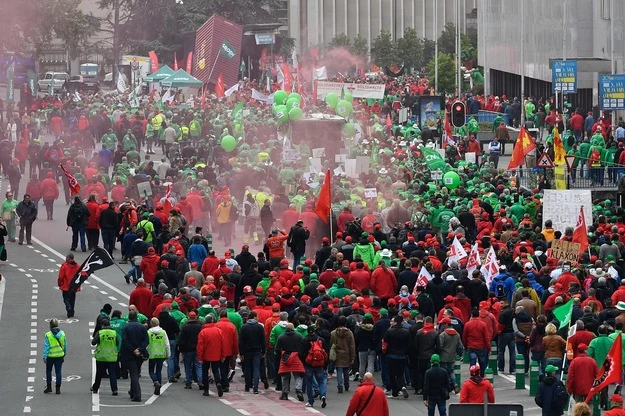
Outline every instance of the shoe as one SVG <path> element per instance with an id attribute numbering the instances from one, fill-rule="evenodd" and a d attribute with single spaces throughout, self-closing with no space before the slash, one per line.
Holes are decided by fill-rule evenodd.
<path id="1" fill-rule="evenodd" d="M 90 388 L 90 390 L 93 394 L 97 394 L 98 393 L 98 389 L 94 389 L 93 386 Z"/>
<path id="2" fill-rule="evenodd" d="M 230 370 L 228 378 L 229 381 L 232 381 L 234 376 L 236 372 L 235 370 Z"/>
<path id="3" fill-rule="evenodd" d="M 174 383 L 178 381 L 174 379 L 176 378 L 171 377 L 168 379 L 169 383 Z"/>
<path id="4" fill-rule="evenodd" d="M 185 384 L 184 390 L 185 389 L 192 389 L 192 385 L 190 384 Z"/>
<path id="5" fill-rule="evenodd" d="M 69 310 L 68 309 L 66 314 L 67 318 L 71 318 L 71 311 Z"/>
<path id="6" fill-rule="evenodd" d="M 57 394 L 57 395 L 61 393 L 60 389 L 61 387 L 60 385 L 56 385 L 56 389 L 55 394 Z"/>
<path id="7" fill-rule="evenodd" d="M 403 397 L 404 399 L 408 399 L 409 398 L 409 394 L 407 388 L 405 387 L 402 388 Z"/>
<path id="8" fill-rule="evenodd" d="M 253 389 L 253 394 L 259 394 L 259 390 L 257 389 Z"/>
<path id="9" fill-rule="evenodd" d="M 29 241 L 25 244 L 29 245 L 33 245 L 33 243 Z"/>
<path id="10" fill-rule="evenodd" d="M 154 384 L 154 395 L 160 395 L 160 391 L 161 387 L 160 383 L 156 382 Z"/>
<path id="11" fill-rule="evenodd" d="M 249 387 L 245 387 L 244 391 L 246 392 L 250 392 L 250 388 Z"/>
<path id="12" fill-rule="evenodd" d="M 198 384 L 199 391 L 200 390 L 204 390 L 204 385 L 202 384 Z"/>
<path id="13" fill-rule="evenodd" d="M 222 397 L 223 395 L 223 390 L 220 383 L 217 383 L 216 386 L 218 394 L 218 397 Z"/>
<path id="14" fill-rule="evenodd" d="M 326 401 L 326 396 L 321 396 L 321 403 L 322 401 L 321 407 L 324 408 L 325 408 L 327 404 Z"/>
<path id="15" fill-rule="evenodd" d="M 308 401 L 305 405 L 305 407 L 311 407 L 312 409 L 313 405 L 313 404 L 309 402 Z"/>
<path id="16" fill-rule="evenodd" d="M 70 251 L 76 251 L 76 248 L 70 248 Z"/>
<path id="17" fill-rule="evenodd" d="M 18 242 L 18 245 L 23 245 L 23 242 Z"/>
<path id="18" fill-rule="evenodd" d="M 315 399 L 319 397 L 319 393 L 318 391 L 314 391 L 314 395 L 313 396 Z"/>
<path id="19" fill-rule="evenodd" d="M 342 394 L 343 392 L 343 386 L 338 386 L 338 394 Z"/>
<path id="20" fill-rule="evenodd" d="M 345 386 L 344 390 L 346 391 L 344 392 L 349 392 L 349 386 Z"/>
<path id="21" fill-rule="evenodd" d="M 203 393 L 203 396 L 208 396 L 210 395 L 208 390 L 206 388 Z"/>
<path id="22" fill-rule="evenodd" d="M 354 374 L 353 381 L 356 382 L 359 380 L 359 372 L 357 372 Z"/>
<path id="23" fill-rule="evenodd" d="M 134 402 L 142 402 L 141 398 L 132 398 L 131 401 Z"/>
<path id="24" fill-rule="evenodd" d="M 229 388 L 230 387 L 225 387 L 221 389 L 224 391 L 222 392 L 226 393 L 230 391 Z"/>
<path id="25" fill-rule="evenodd" d="M 269 387 L 269 384 L 267 380 L 264 380 L 263 383 L 264 388 L 266 391 Z"/>
<path id="26" fill-rule="evenodd" d="M 302 402 L 304 401 L 304 397 L 302 393 L 303 392 L 297 392 L 296 394 L 298 401 Z"/>
<path id="27" fill-rule="evenodd" d="M 47 394 L 52 392 L 51 385 L 47 385 L 47 386 L 44 391 L 45 394 Z"/>
<path id="28" fill-rule="evenodd" d="M 127 284 L 130 284 L 130 277 L 128 275 L 124 275 L 125 280 Z"/>
<path id="29" fill-rule="evenodd" d="M 283 392 L 280 397 L 279 400 L 288 400 L 288 393 L 285 393 Z"/>
<path id="30" fill-rule="evenodd" d="M 82 252 L 86 252 L 87 251 L 86 248 L 82 248 L 81 250 Z"/>
<path id="31" fill-rule="evenodd" d="M 179 371 L 175 373 L 174 376 L 176 380 L 180 379 L 181 375 L 181 372 Z"/>
<path id="32" fill-rule="evenodd" d="M 113 396 L 117 396 L 118 395 L 118 391 L 113 391 L 112 394 Z"/>

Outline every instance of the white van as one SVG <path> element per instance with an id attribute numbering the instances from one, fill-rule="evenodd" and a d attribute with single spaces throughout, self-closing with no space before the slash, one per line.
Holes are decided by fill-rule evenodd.
<path id="1" fill-rule="evenodd" d="M 39 79 L 38 83 L 39 91 L 48 92 L 50 84 L 54 79 L 54 83 L 53 87 L 55 92 L 61 91 L 65 82 L 69 80 L 70 78 L 69 74 L 65 72 L 46 72 L 44 76 Z"/>

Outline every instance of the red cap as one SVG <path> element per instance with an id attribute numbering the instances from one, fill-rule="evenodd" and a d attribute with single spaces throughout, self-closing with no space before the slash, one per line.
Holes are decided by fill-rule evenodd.
<path id="1" fill-rule="evenodd" d="M 355 311 L 360 309 L 360 305 L 358 303 L 354 303 L 353 305 L 352 303 L 352 310 Z"/>
<path id="2" fill-rule="evenodd" d="M 301 301 L 305 303 L 309 302 L 310 301 L 310 297 L 308 295 L 304 295 L 301 297 Z"/>
<path id="3" fill-rule="evenodd" d="M 305 261 L 305 265 L 307 266 L 311 266 L 313 263 L 312 259 L 306 259 Z"/>
<path id="4" fill-rule="evenodd" d="M 169 263 L 167 260 L 162 260 L 161 262 L 161 266 L 166 267 L 168 267 Z"/>
<path id="5" fill-rule="evenodd" d="M 317 290 L 318 292 L 322 292 L 326 290 L 325 286 L 320 284 L 320 285 L 317 286 Z"/>
<path id="6" fill-rule="evenodd" d="M 258 294 L 262 294 L 264 291 L 263 287 L 262 286 L 258 286 L 256 289 L 256 293 Z"/>
<path id="7" fill-rule="evenodd" d="M 289 264 L 289 263 L 288 259 L 283 259 L 281 260 L 280 261 L 280 268 L 288 268 Z"/>
<path id="8" fill-rule="evenodd" d="M 192 262 L 190 266 L 193 268 L 197 268 L 198 267 L 198 263 L 196 262 Z"/>
<path id="9" fill-rule="evenodd" d="M 396 301 L 393 299 L 389 299 L 387 303 L 389 305 L 396 305 Z"/>
<path id="10" fill-rule="evenodd" d="M 447 324 L 447 325 L 451 324 L 451 322 L 450 318 L 446 317 L 445 317 L 441 319 L 440 323 L 443 324 Z"/>
<path id="11" fill-rule="evenodd" d="M 312 310 L 312 314 L 315 315 L 319 315 L 319 311 L 320 312 L 318 308 L 313 308 Z"/>
<path id="12" fill-rule="evenodd" d="M 449 295 L 447 295 L 444 299 L 445 302 L 453 302 L 454 298 L 453 296 Z"/>
<path id="13" fill-rule="evenodd" d="M 272 304 L 272 312 L 273 310 L 275 312 L 280 311 L 280 305 L 279 303 L 276 303 Z"/>
<path id="14" fill-rule="evenodd" d="M 272 271 L 269 273 L 269 277 L 278 277 L 278 273 L 274 271 Z"/>
<path id="15" fill-rule="evenodd" d="M 184 255 L 184 254 L 183 250 L 176 250 L 175 254 L 178 255 Z"/>
<path id="16" fill-rule="evenodd" d="M 226 260 L 225 258 L 221 258 L 219 261 L 220 266 L 221 265 L 225 265 L 226 264 Z"/>
<path id="17" fill-rule="evenodd" d="M 586 351 L 588 349 L 588 345 L 584 343 L 581 343 L 580 345 L 579 343 L 577 347 L 579 351 Z"/>
<path id="18" fill-rule="evenodd" d="M 225 258 L 231 258 L 232 254 L 229 250 L 227 251 L 226 251 L 224 255 L 225 255 Z"/>
<path id="19" fill-rule="evenodd" d="M 370 242 L 374 242 L 375 240 L 375 239 L 373 235 L 369 235 L 367 238 L 367 241 Z"/>
<path id="20" fill-rule="evenodd" d="M 197 317 L 197 313 L 193 311 L 190 311 L 188 315 L 189 319 L 196 319 Z"/>
<path id="21" fill-rule="evenodd" d="M 402 313 L 402 316 L 405 317 L 410 317 L 410 312 L 408 310 L 404 310 Z"/>
<path id="22" fill-rule="evenodd" d="M 351 243 L 352 241 L 352 237 L 350 236 L 346 236 L 345 238 L 345 242 L 347 243 Z"/>
<path id="23" fill-rule="evenodd" d="M 614 403 L 623 403 L 623 399 L 621 395 L 620 395 L 615 394 L 610 397 L 610 401 Z"/>
<path id="24" fill-rule="evenodd" d="M 327 237 L 323 237 L 322 239 L 322 243 L 329 243 L 330 241 Z"/>
<path id="25" fill-rule="evenodd" d="M 290 293 L 288 288 L 286 287 L 282 287 L 281 292 L 283 294 L 288 294 Z"/>

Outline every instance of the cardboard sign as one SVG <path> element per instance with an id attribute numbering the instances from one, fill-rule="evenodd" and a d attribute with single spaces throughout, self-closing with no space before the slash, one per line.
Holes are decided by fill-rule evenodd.
<path id="1" fill-rule="evenodd" d="M 285 161 L 296 161 L 299 159 L 299 155 L 296 149 L 294 149 L 284 148 L 282 154 L 282 160 Z"/>
<path id="2" fill-rule="evenodd" d="M 333 171 L 334 175 L 337 176 L 341 175 L 343 172 L 343 170 L 340 165 L 339 167 L 335 168 Z"/>
<path id="3" fill-rule="evenodd" d="M 369 173 L 370 161 L 370 157 L 368 156 L 357 156 L 356 159 L 356 170 L 358 175 L 360 175 L 360 173 Z"/>
<path id="4" fill-rule="evenodd" d="M 408 119 L 408 107 L 405 107 L 400 109 L 398 114 L 399 118 L 399 123 L 403 123 L 407 121 Z"/>
<path id="5" fill-rule="evenodd" d="M 325 157 L 325 148 L 314 148 L 316 149 L 312 149 L 312 157 L 315 158 L 320 158 Z"/>
<path id="6" fill-rule="evenodd" d="M 319 185 L 319 179 L 318 174 L 317 174 L 313 172 L 308 172 L 303 174 L 303 176 L 305 179 L 307 185 L 311 188 L 316 189 Z"/>
<path id="7" fill-rule="evenodd" d="M 592 205 L 591 190 L 585 190 L 581 189 L 573 190 L 560 190 L 544 189 L 543 208 L 543 229 L 545 220 L 552 220 L 553 228 L 564 233 L 566 227 L 575 227 L 580 211 L 580 207 L 584 205 L 584 212 L 587 223 L 592 219 Z"/>
<path id="8" fill-rule="evenodd" d="M 359 174 L 357 170 L 357 163 L 356 159 L 345 159 L 344 161 L 345 165 L 344 170 L 345 168 L 346 175 L 351 178 L 356 178 L 360 175 Z"/>
<path id="9" fill-rule="evenodd" d="M 468 163 L 476 164 L 476 153 L 474 152 L 468 152 L 466 153 L 465 154 L 465 161 Z"/>
<path id="10" fill-rule="evenodd" d="M 344 163 L 348 156 L 347 154 L 338 154 L 336 155 L 335 156 L 335 162 L 338 163 Z"/>
<path id="11" fill-rule="evenodd" d="M 152 196 L 152 190 L 151 186 L 149 182 L 140 182 L 142 183 L 137 183 L 138 192 L 141 198 L 146 197 Z"/>
<path id="12" fill-rule="evenodd" d="M 551 243 L 551 256 L 559 260 L 568 261 L 573 263 L 577 262 L 580 250 L 580 244 L 559 240 L 554 239 Z"/>
<path id="13" fill-rule="evenodd" d="M 365 188 L 364 190 L 364 194 L 365 198 L 377 198 L 377 189 L 375 188 Z"/>
<path id="14" fill-rule="evenodd" d="M 322 167 L 322 163 L 320 158 L 312 158 L 311 157 L 310 162 L 311 171 L 317 173 L 321 172 Z"/>

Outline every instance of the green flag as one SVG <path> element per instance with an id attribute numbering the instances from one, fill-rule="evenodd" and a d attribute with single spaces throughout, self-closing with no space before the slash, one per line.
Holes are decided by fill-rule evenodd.
<path id="1" fill-rule="evenodd" d="M 33 95 L 37 93 L 37 74 L 31 70 L 29 70 L 28 73 L 28 85 Z"/>
<path id="2" fill-rule="evenodd" d="M 236 114 L 238 114 L 242 112 L 244 106 L 244 102 L 238 102 L 234 108 L 233 109 L 230 116 L 232 120 L 233 119 L 238 115 Z"/>
<path id="3" fill-rule="evenodd" d="M 559 328 L 560 329 L 569 324 L 571 320 L 573 307 L 573 297 L 568 302 L 554 309 L 553 313 L 560 323 Z"/>
<path id="4" fill-rule="evenodd" d="M 433 149 L 423 146 L 420 150 L 430 171 L 437 170 L 445 170 L 446 164 L 444 160 L 441 156 L 436 149 Z"/>

